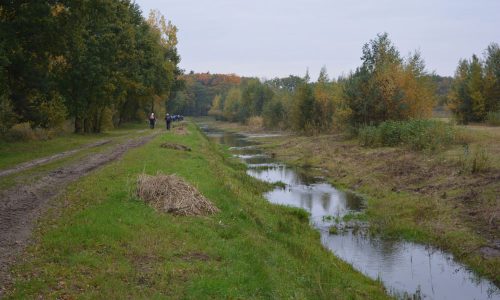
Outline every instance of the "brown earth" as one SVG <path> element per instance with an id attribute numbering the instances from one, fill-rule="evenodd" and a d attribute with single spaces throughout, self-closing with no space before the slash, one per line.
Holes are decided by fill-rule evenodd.
<path id="1" fill-rule="evenodd" d="M 4 286 L 5 283 L 9 281 L 9 269 L 23 250 L 30 240 L 32 230 L 38 218 L 45 210 L 48 206 L 49 200 L 58 194 L 70 183 L 98 168 L 119 158 L 129 149 L 141 146 L 153 139 L 158 134 L 154 134 L 129 140 L 114 147 L 110 150 L 102 153 L 92 154 L 82 159 L 49 172 L 37 181 L 31 184 L 25 185 L 18 185 L 2 192 L 0 195 L 0 286 Z M 103 144 L 105 141 L 98 142 Z"/>

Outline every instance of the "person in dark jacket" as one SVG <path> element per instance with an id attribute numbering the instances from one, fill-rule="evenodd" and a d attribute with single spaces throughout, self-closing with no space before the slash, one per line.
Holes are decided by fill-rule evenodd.
<path id="1" fill-rule="evenodd" d="M 156 118 L 153 112 L 152 112 L 149 117 L 150 128 L 153 129 L 154 129 L 156 120 Z"/>
<path id="2" fill-rule="evenodd" d="M 165 117 L 166 125 L 166 129 L 169 130 L 170 130 L 171 124 L 172 119 L 170 115 L 167 113 Z"/>

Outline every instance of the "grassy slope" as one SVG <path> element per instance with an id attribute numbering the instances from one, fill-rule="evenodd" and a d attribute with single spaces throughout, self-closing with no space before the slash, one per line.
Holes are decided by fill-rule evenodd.
<path id="1" fill-rule="evenodd" d="M 266 186 L 247 176 L 242 166 L 221 154 L 191 125 L 189 135 L 183 136 L 168 134 L 160 136 L 144 147 L 130 151 L 123 159 L 110 165 L 74 184 L 56 201 L 60 204 L 42 221 L 36 234 L 37 241 L 29 250 L 23 261 L 15 269 L 16 282 L 7 298 L 33 298 L 37 295 L 48 297 L 115 298 L 215 298 L 382 299 L 386 297 L 380 284 L 361 275 L 350 266 L 340 261 L 320 245 L 318 233 L 311 229 L 303 211 L 270 204 L 260 196 Z M 158 213 L 136 199 L 133 192 L 137 175 L 144 171 L 152 175 L 159 171 L 178 174 L 193 184 L 220 208 L 222 212 L 209 217 L 179 217 Z M 165 141 L 179 142 L 192 147 L 193 152 L 182 152 L 160 148 L 159 144 Z"/>
<path id="2" fill-rule="evenodd" d="M 500 209 L 500 127 L 471 126 L 467 128 L 472 150 L 479 148 L 484 149 L 488 152 L 490 169 L 486 172 L 478 174 L 460 174 L 460 157 L 464 150 L 459 146 L 455 146 L 444 152 L 436 154 L 417 153 L 398 148 L 364 148 L 359 146 L 356 140 L 346 138 L 340 135 L 324 135 L 309 137 L 292 135 L 261 140 L 264 148 L 273 153 L 280 159 L 295 165 L 323 167 L 325 173 L 320 174 L 331 179 L 332 183 L 364 194 L 369 202 L 367 213 L 373 230 L 388 238 L 403 238 L 407 240 L 433 244 L 451 252 L 461 261 L 500 284 L 500 257 L 485 257 L 480 250 L 491 242 L 500 240 L 500 233 L 497 225 Z M 215 125 L 234 131 L 244 131 L 250 128 L 240 125 L 219 122 Z"/>

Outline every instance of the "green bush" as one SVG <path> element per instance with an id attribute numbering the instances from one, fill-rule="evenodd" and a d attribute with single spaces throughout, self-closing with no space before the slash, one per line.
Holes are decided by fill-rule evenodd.
<path id="1" fill-rule="evenodd" d="M 366 147 L 395 146 L 406 146 L 413 150 L 421 151 L 426 150 L 434 151 L 445 148 L 448 145 L 455 143 L 455 139 L 457 132 L 455 127 L 440 121 L 430 120 L 411 120 L 409 121 L 386 121 L 377 126 L 366 126 L 360 129 L 358 133 L 358 138 L 361 145 Z"/>
<path id="2" fill-rule="evenodd" d="M 500 111 L 496 111 L 498 112 L 488 112 L 486 117 L 486 121 L 488 125 L 495 126 L 500 126 Z"/>

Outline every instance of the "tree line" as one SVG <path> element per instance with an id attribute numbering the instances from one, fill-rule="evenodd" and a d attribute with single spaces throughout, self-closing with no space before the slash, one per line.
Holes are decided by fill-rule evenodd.
<path id="1" fill-rule="evenodd" d="M 226 93 L 215 95 L 209 113 L 220 119 L 244 122 L 253 117 L 260 117 L 264 126 L 276 127 L 309 133 L 326 132 L 349 125 L 355 127 L 379 123 L 388 120 L 401 120 L 426 117 L 430 116 L 436 97 L 436 87 L 432 75 L 425 71 L 425 65 L 419 53 L 416 52 L 404 59 L 389 39 L 388 34 L 383 33 L 363 46 L 362 65 L 348 75 L 337 79 L 329 79 L 326 68 L 322 68 L 316 81 L 312 83 L 308 73 L 304 77 L 292 76 L 263 81 L 256 79 L 249 79 L 239 86 L 234 86 Z"/>
<path id="2" fill-rule="evenodd" d="M 13 0 L 0 3 L 0 134 L 5 132 L 15 123 L 28 122 L 31 127 L 52 128 L 59 126 L 67 119 L 73 119 L 75 132 L 100 132 L 105 124 L 119 125 L 124 122 L 144 119 L 149 111 L 164 112 L 166 102 L 171 92 L 182 87 L 182 81 L 178 79 L 182 73 L 178 66 L 180 58 L 177 52 L 177 28 L 156 11 L 151 12 L 148 19 L 144 18 L 138 5 L 128 0 L 57 0 L 31 1 Z"/>
<path id="3" fill-rule="evenodd" d="M 431 72 L 426 71 L 425 64 L 419 52 L 415 52 L 403 58 L 386 33 L 378 35 L 363 46 L 360 66 L 348 75 L 334 79 L 329 79 L 326 68 L 322 68 L 316 81 L 312 83 L 308 73 L 304 77 L 292 76 L 267 80 L 261 80 L 254 78 L 246 78 L 226 91 L 215 95 L 209 113 L 219 119 L 240 122 L 260 122 L 265 127 L 287 129 L 310 134 L 348 128 L 355 129 L 370 125 L 377 125 L 389 120 L 398 121 L 430 118 L 436 106 L 449 106 L 459 122 L 484 121 L 488 112 L 495 112 L 499 110 L 500 54 L 497 44 L 489 45 L 483 61 L 474 56 L 471 61 L 461 60 L 455 78 L 439 76 Z"/>

